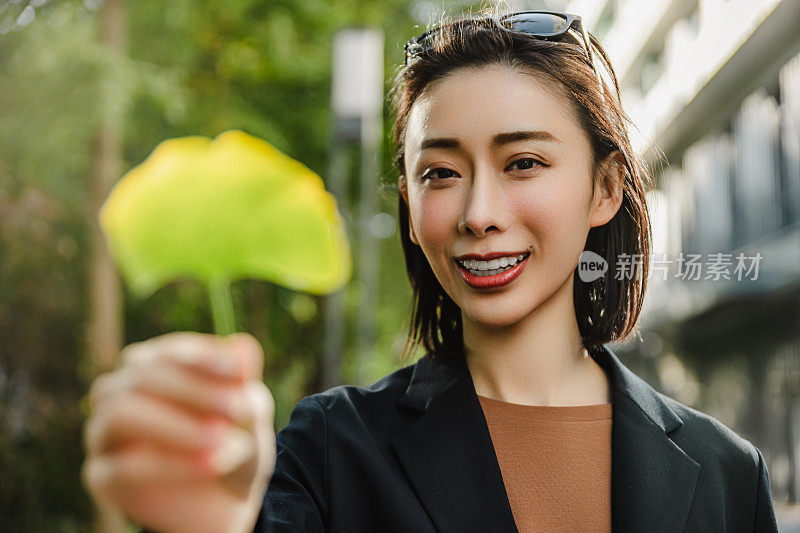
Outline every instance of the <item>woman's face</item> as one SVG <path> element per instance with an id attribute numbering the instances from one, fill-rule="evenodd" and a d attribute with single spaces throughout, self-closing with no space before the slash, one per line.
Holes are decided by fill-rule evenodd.
<path id="1" fill-rule="evenodd" d="M 591 145 L 564 97 L 553 95 L 554 88 L 540 78 L 495 65 L 474 69 L 459 69 L 427 88 L 412 106 L 405 136 L 406 175 L 400 178 L 399 187 L 409 207 L 410 238 L 420 246 L 442 287 L 469 319 L 485 325 L 499 327 L 514 324 L 547 301 L 571 280 L 591 227 L 607 223 L 617 211 L 621 197 L 609 198 L 604 187 L 597 187 L 592 195 Z M 520 263 L 518 259 L 483 264 L 469 261 L 464 269 L 456 259 L 468 254 L 483 256 L 499 252 L 504 256 L 531 254 Z M 505 266 L 508 272 L 487 276 L 467 269 L 483 268 L 494 270 Z"/>

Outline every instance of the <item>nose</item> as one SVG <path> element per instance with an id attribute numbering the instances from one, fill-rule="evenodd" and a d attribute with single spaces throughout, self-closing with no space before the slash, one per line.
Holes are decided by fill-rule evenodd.
<path id="1" fill-rule="evenodd" d="M 492 173 L 488 172 L 476 173 L 475 177 L 469 182 L 469 189 L 459 223 L 459 232 L 464 233 L 471 232 L 475 237 L 483 238 L 489 230 L 502 231 L 507 230 L 509 217 L 509 205 L 501 183 Z"/>

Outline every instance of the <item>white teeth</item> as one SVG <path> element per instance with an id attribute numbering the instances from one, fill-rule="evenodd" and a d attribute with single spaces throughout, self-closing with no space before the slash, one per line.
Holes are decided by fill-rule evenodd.
<path id="1" fill-rule="evenodd" d="M 470 270 L 471 274 L 481 277 L 494 275 L 512 268 L 511 266 L 508 267 L 489 270 Z"/>
<path id="2" fill-rule="evenodd" d="M 466 268 L 473 271 L 489 272 L 504 268 L 508 266 L 513 266 L 522 261 L 526 254 L 521 254 L 519 255 L 500 258 L 489 261 L 468 260 L 460 261 L 461 264 Z"/>

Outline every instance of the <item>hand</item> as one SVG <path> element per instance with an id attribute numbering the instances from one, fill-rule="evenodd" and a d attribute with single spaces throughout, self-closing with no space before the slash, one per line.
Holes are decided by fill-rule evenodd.
<path id="1" fill-rule="evenodd" d="M 226 338 L 191 332 L 175 332 L 125 346 L 120 355 L 121 363 L 117 369 L 97 377 L 90 390 L 92 413 L 84 428 L 85 460 L 82 471 L 84 483 L 98 506 L 123 513 L 144 527 L 163 532 L 216 532 L 233 533 L 252 531 L 275 461 L 274 406 L 272 395 L 262 381 L 263 353 L 257 339 L 241 332 Z"/>

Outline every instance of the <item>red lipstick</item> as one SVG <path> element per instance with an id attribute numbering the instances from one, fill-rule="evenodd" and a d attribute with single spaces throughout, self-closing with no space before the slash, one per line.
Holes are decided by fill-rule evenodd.
<path id="1" fill-rule="evenodd" d="M 458 261 L 456 263 L 460 273 L 467 284 L 472 287 L 478 289 L 495 288 L 507 285 L 519 276 L 527 264 L 530 254 L 528 254 L 524 259 L 509 269 L 494 275 L 484 276 L 478 276 L 473 274 Z M 508 253 L 504 252 L 499 254 L 492 253 L 482 257 L 471 254 L 462 257 L 466 259 L 488 260 L 483 258 L 493 259 L 496 257 L 501 257 L 519 255 L 519 253 Z"/>

